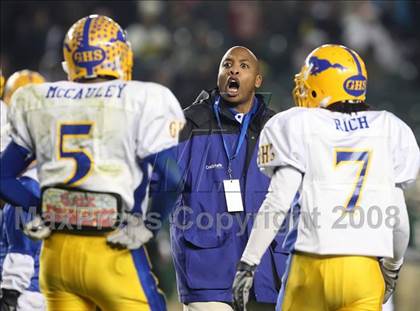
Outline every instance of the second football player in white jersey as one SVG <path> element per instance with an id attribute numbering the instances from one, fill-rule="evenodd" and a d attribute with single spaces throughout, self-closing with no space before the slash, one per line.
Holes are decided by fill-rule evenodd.
<path id="1" fill-rule="evenodd" d="M 415 180 L 419 167 L 420 158 L 418 145 L 412 132 L 406 124 L 389 112 L 383 111 L 369 111 L 365 99 L 367 76 L 364 63 L 357 53 L 345 47 L 336 45 L 325 45 L 313 51 L 307 58 L 300 74 L 296 75 L 295 102 L 299 107 L 290 109 L 275 116 L 266 125 L 260 138 L 260 169 L 271 178 L 271 191 L 267 196 L 256 219 L 252 233 L 241 260 L 235 280 L 234 287 L 236 309 L 241 310 L 245 307 L 248 288 L 254 271 L 263 253 L 273 239 L 297 192 L 301 195 L 298 202 L 301 208 L 294 251 L 288 275 L 283 277 L 283 287 L 279 299 L 279 310 L 327 311 L 332 310 L 381 310 L 384 296 L 388 299 L 393 290 L 408 242 L 409 232 L 408 218 L 402 189 Z"/>
<path id="2" fill-rule="evenodd" d="M 20 225 L 31 220 L 31 215 L 6 203 L 0 212 L 0 218 L 3 218 L 3 223 L 0 222 L 1 231 L 0 238 L 0 242 L 5 248 L 4 254 L 0 253 L 0 270 L 2 275 L 0 275 L 2 296 L 0 300 L 0 310 L 7 309 L 19 311 L 29 310 L 38 311 L 45 311 L 45 305 L 44 298 L 40 292 L 39 287 L 39 255 L 41 247 L 41 242 L 32 240 L 23 233 Z M 6 148 L 10 140 L 6 109 L 10 104 L 10 100 L 14 92 L 21 87 L 33 83 L 39 84 L 45 82 L 45 78 L 37 72 L 26 70 L 22 70 L 16 72 L 9 77 L 6 84 L 3 98 L 5 103 L 1 110 L 1 127 L 0 140 L 1 142 L 0 151 Z M 19 181 L 30 191 L 39 196 L 39 185 L 37 181 L 36 170 L 33 164 L 19 177 Z"/>

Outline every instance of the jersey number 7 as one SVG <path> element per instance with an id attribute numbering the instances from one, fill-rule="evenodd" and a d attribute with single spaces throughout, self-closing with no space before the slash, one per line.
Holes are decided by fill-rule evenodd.
<path id="1" fill-rule="evenodd" d="M 360 198 L 363 187 L 368 171 L 369 167 L 370 155 L 370 150 L 360 150 L 348 148 L 345 149 L 341 148 L 334 148 L 334 167 L 337 168 L 344 164 L 351 164 L 358 165 L 358 169 L 356 175 L 356 180 L 354 184 L 353 190 L 349 197 L 346 201 L 344 206 L 347 211 L 352 211 L 357 205 Z"/>
<path id="2" fill-rule="evenodd" d="M 87 141 L 93 137 L 91 133 L 93 125 L 93 122 L 89 121 L 83 121 L 79 122 L 63 122 L 58 124 L 57 129 L 58 144 L 57 145 L 57 154 L 58 160 L 72 160 L 74 163 L 73 171 L 71 175 L 67 177 L 63 182 L 68 185 L 76 186 L 81 184 L 85 178 L 89 176 L 92 170 L 93 162 L 93 158 L 90 152 L 85 148 Z M 73 144 L 78 146 L 75 148 L 67 148 L 65 142 L 70 139 L 73 139 Z"/>

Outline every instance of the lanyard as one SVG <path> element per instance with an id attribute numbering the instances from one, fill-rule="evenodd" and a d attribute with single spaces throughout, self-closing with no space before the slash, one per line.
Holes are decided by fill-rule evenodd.
<path id="1" fill-rule="evenodd" d="M 255 96 L 252 109 L 245 115 L 241 125 L 240 133 L 236 147 L 235 153 L 232 155 L 230 155 L 229 149 L 223 135 L 223 132 L 221 132 L 221 136 L 225 152 L 228 159 L 228 173 L 231 180 L 232 177 L 231 161 L 237 157 L 240 151 L 240 149 L 245 139 L 246 134 L 252 117 L 257 110 L 258 106 L 257 98 Z M 215 114 L 219 129 L 223 130 L 220 117 L 220 96 L 218 96 L 215 101 L 213 108 Z"/>

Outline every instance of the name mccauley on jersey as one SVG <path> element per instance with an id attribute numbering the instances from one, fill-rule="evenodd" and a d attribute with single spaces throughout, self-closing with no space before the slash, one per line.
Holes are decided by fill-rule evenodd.
<path id="1" fill-rule="evenodd" d="M 174 130 L 181 127 L 185 120 L 179 103 L 170 90 L 156 83 L 133 81 L 112 80 L 108 82 L 83 84 L 65 81 L 23 87 L 14 94 L 9 115 L 10 119 L 12 136 L 15 142 L 36 156 L 38 174 L 41 187 L 63 184 L 93 191 L 118 193 L 122 196 L 125 209 L 130 210 L 134 203 L 133 192 L 139 185 L 144 175 L 139 167 L 137 158 L 143 159 L 148 156 L 178 144 L 178 131 Z"/>
<path id="2" fill-rule="evenodd" d="M 108 98 L 115 97 L 120 98 L 123 90 L 128 84 L 125 82 L 115 85 L 100 86 L 92 87 L 90 86 L 85 88 L 77 87 L 72 88 L 72 87 L 49 86 L 45 98 L 59 98 L 76 99 L 99 98 Z"/>

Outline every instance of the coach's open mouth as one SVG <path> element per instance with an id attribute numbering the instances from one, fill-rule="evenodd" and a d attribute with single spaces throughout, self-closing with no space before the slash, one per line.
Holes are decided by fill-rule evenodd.
<path id="1" fill-rule="evenodd" d="M 237 96 L 239 93 L 240 83 L 238 79 L 236 78 L 229 78 L 227 82 L 227 88 L 226 88 L 228 96 L 233 97 Z"/>

